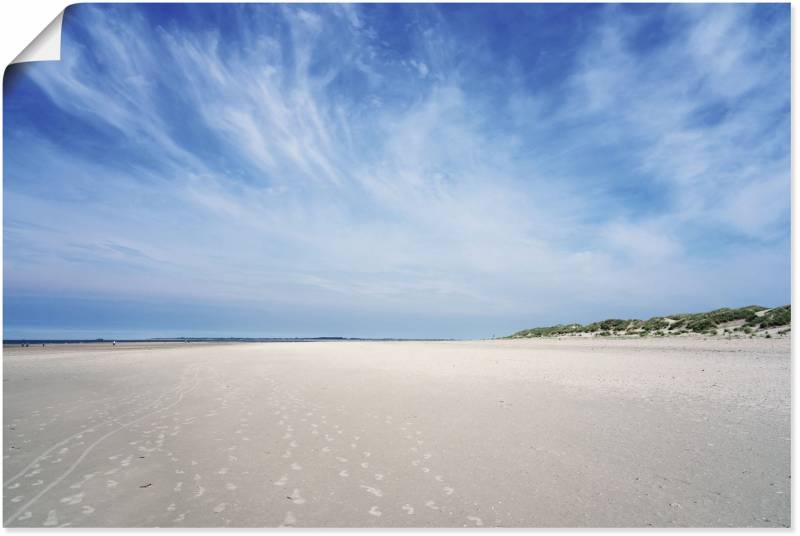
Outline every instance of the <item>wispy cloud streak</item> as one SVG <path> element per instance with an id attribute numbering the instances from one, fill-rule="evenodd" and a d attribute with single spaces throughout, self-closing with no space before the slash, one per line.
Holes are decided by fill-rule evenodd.
<path id="1" fill-rule="evenodd" d="M 514 7 L 512 12 L 489 6 L 255 5 L 179 6 L 77 5 L 66 12 L 62 62 L 18 67 L 6 98 L 5 225 L 5 294 L 15 300 L 70 296 L 107 300 L 180 301 L 201 308 L 339 315 L 353 319 L 345 334 L 479 336 L 543 321 L 587 320 L 596 315 L 661 313 L 730 304 L 789 301 L 789 16 L 782 6 L 721 5 Z M 307 325 L 266 325 L 257 329 L 307 334 L 342 325 L 319 318 Z M 153 314 L 153 330 L 189 329 Z M 517 30 L 514 24 L 543 29 L 539 37 Z M 5 327 L 23 324 L 10 311 Z M 385 332 L 394 317 L 397 331 Z M 218 330 L 211 322 L 196 329 Z"/>

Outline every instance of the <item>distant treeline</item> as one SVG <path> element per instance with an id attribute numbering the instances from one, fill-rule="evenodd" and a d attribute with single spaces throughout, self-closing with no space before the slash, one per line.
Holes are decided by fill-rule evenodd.
<path id="1" fill-rule="evenodd" d="M 584 334 L 607 335 L 664 335 L 690 333 L 719 334 L 719 330 L 749 334 L 756 330 L 763 330 L 776 327 L 789 326 L 791 322 L 791 306 L 787 305 L 770 309 L 756 305 L 739 308 L 724 308 L 702 313 L 676 314 L 663 317 L 653 317 L 647 320 L 631 319 L 609 319 L 585 325 L 576 323 L 532 328 L 517 332 L 505 338 L 526 338 Z M 736 326 L 724 327 L 734 322 Z"/>

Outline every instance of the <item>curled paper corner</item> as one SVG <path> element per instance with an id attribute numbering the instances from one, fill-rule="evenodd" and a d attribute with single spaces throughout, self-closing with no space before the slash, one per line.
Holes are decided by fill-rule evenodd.
<path id="1" fill-rule="evenodd" d="M 61 11 L 31 42 L 10 64 L 37 61 L 59 61 L 61 58 L 61 42 L 62 24 L 64 11 Z"/>

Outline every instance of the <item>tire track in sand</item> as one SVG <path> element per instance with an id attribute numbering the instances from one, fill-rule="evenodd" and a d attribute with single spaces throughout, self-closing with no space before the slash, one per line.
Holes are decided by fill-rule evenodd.
<path id="1" fill-rule="evenodd" d="M 131 421 L 107 433 L 99 438 L 88 447 L 84 451 L 74 463 L 63 474 L 53 481 L 40 492 L 8 518 L 3 524 L 7 526 L 21 515 L 38 501 L 44 495 L 70 475 L 93 449 L 107 438 L 156 413 L 170 409 L 180 403 L 183 399 L 184 395 L 196 389 L 199 384 L 199 369 L 194 369 L 193 385 L 181 391 L 176 400 L 164 407 L 156 409 L 142 415 Z M 180 386 L 175 392 L 181 389 Z"/>
<path id="2" fill-rule="evenodd" d="M 37 464 L 41 462 L 56 449 L 73 440 L 77 439 L 87 433 L 87 430 L 82 430 L 64 439 L 53 445 L 35 458 L 16 474 L 2 483 L 4 488 L 11 484 L 20 478 Z M 98 429 L 110 424 L 118 423 L 121 419 L 132 414 L 135 414 L 143 408 L 126 412 L 122 416 L 107 420 L 101 423 L 91 426 L 90 429 Z M 180 386 L 171 392 L 163 394 L 154 401 L 144 406 L 145 409 L 158 405 L 164 397 L 172 396 L 182 388 Z M 123 403 L 117 405 L 123 405 Z"/>

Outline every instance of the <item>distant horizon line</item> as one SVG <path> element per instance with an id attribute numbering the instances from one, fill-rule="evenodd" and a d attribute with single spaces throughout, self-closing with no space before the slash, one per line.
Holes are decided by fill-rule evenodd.
<path id="1" fill-rule="evenodd" d="M 461 337 L 370 337 L 346 336 L 172 336 L 150 337 L 74 337 L 52 337 L 30 338 L 23 337 L 3 338 L 3 345 L 12 345 L 25 343 L 38 344 L 125 342 L 234 342 L 293 342 L 316 341 L 452 341 L 479 340 L 492 340 L 504 338 L 521 331 L 517 329 L 509 334 L 504 330 L 495 330 L 493 335 Z M 784 305 L 768 306 L 753 304 L 742 307 L 722 307 L 706 311 L 689 313 L 675 313 L 658 317 L 650 317 L 646 315 L 641 315 L 643 319 L 650 318 L 666 318 L 687 315 L 701 315 L 717 311 L 756 308 L 763 310 L 770 310 L 785 307 L 791 307 L 791 300 Z M 553 327 L 542 324 L 537 327 Z M 617 317 L 607 317 L 606 320 L 614 319 Z M 568 324 L 575 324 L 574 320 Z M 81 332 L 85 330 L 72 330 Z M 633 318 L 627 320 L 639 320 Z"/>
<path id="2" fill-rule="evenodd" d="M 416 338 L 394 337 L 354 337 L 332 336 L 306 337 L 235 337 L 160 337 L 127 339 L 101 338 L 89 338 L 73 339 L 61 338 L 39 339 L 3 339 L 3 345 L 24 344 L 66 344 L 89 343 L 114 343 L 159 342 L 283 342 L 343 341 L 447 341 L 466 340 L 455 338 Z"/>

